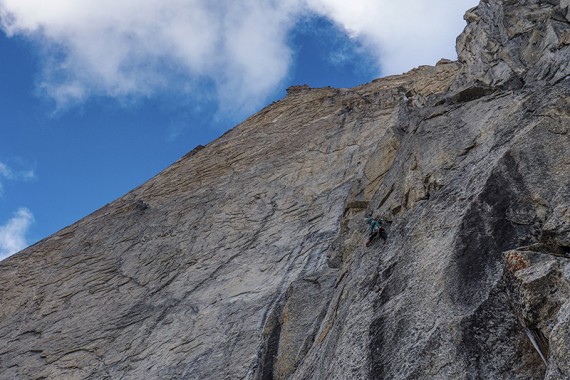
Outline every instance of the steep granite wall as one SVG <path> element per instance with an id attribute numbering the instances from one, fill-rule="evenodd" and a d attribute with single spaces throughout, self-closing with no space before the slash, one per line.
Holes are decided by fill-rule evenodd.
<path id="1" fill-rule="evenodd" d="M 8 379 L 386 379 L 570 379 L 570 259 L 570 3 L 566 1 L 485 1 L 466 13 L 467 27 L 458 40 L 459 62 L 442 62 L 351 89 L 292 87 L 284 100 L 274 103 L 207 146 L 196 149 L 145 184 L 75 224 L 0 263 L 0 379 Z M 388 239 L 365 247 L 365 214 L 388 217 Z"/>

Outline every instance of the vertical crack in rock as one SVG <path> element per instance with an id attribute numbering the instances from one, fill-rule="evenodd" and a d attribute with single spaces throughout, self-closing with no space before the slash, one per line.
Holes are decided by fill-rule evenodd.
<path id="1" fill-rule="evenodd" d="M 255 373 L 252 379 L 259 380 L 270 380 L 274 379 L 274 368 L 278 353 L 280 336 L 281 336 L 282 322 L 281 316 L 283 308 L 283 300 L 278 302 L 269 315 L 265 323 L 263 334 L 263 342 L 261 348 L 261 352 Z"/>
<path id="2" fill-rule="evenodd" d="M 263 336 L 263 341 L 261 353 L 255 374 L 252 378 L 261 380 L 288 379 L 295 371 L 304 358 L 313 343 L 327 307 L 330 301 L 332 286 L 336 277 L 333 272 L 327 271 L 319 275 L 300 279 L 293 282 L 285 294 L 284 299 L 279 301 L 273 309 L 265 324 Z"/>

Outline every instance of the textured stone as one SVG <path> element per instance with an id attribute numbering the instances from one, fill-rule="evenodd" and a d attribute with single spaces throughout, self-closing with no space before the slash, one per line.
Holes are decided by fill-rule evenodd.
<path id="1" fill-rule="evenodd" d="M 205 147 L 198 147 L 153 179 L 86 218 L 0 263 L 0 378 L 139 379 L 570 379 L 570 279 L 570 94 L 567 1 L 486 1 L 466 13 L 467 27 L 458 40 L 459 61 L 419 67 L 403 75 L 384 78 L 350 89 L 291 87 L 284 99 L 271 105 Z M 388 239 L 365 247 L 366 233 L 363 217 L 370 214 L 387 218 Z"/>

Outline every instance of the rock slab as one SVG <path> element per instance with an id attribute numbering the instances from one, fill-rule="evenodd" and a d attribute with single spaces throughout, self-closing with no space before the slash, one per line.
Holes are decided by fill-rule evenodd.
<path id="1" fill-rule="evenodd" d="M 567 0 L 533 1 L 486 0 L 466 13 L 467 28 L 458 39 L 458 62 L 442 60 L 435 66 L 422 66 L 403 75 L 384 78 L 350 89 L 292 87 L 284 99 L 271 105 L 206 146 L 197 148 L 148 182 L 86 218 L 0 263 L 0 379 L 560 379 L 570 378 L 570 174 L 570 4 Z M 388 239 L 366 247 L 365 214 L 387 218 Z"/>

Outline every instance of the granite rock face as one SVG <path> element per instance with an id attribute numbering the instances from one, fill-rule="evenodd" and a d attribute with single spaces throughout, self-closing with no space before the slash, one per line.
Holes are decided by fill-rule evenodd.
<path id="1" fill-rule="evenodd" d="M 350 89 L 291 87 L 286 98 L 267 107 L 207 146 L 196 149 L 145 184 L 75 224 L 0 263 L 0 379 L 550 379 L 570 379 L 570 115 L 570 4 L 567 0 L 535 1 L 488 0 L 466 13 L 467 28 L 458 39 L 458 62 L 445 61 Z M 388 237 L 366 248 L 365 214 L 386 217 Z"/>

